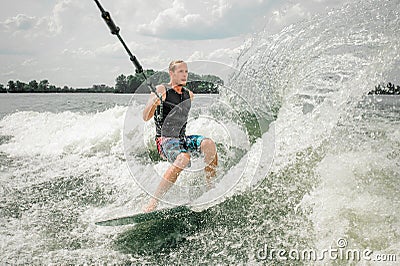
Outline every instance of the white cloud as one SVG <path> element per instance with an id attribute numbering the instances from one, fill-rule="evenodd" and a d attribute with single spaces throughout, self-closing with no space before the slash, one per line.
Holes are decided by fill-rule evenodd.
<path id="1" fill-rule="evenodd" d="M 174 0 L 171 7 L 164 10 L 160 12 L 156 18 L 148 24 L 143 24 L 138 27 L 138 31 L 141 33 L 151 35 L 163 35 L 170 34 L 170 30 L 178 29 L 186 31 L 192 27 L 197 27 L 201 25 L 207 21 L 202 21 L 200 14 L 196 13 L 191 13 L 186 9 L 183 1 L 178 0 Z"/>
<path id="2" fill-rule="evenodd" d="M 24 61 L 23 61 L 21 65 L 24 66 L 32 66 L 37 65 L 38 62 L 36 62 L 38 61 L 32 58 L 30 58 L 28 59 Z"/>
<path id="3" fill-rule="evenodd" d="M 220 48 L 212 51 L 208 53 L 206 53 L 203 51 L 195 51 L 189 56 L 187 60 L 189 61 L 206 60 L 216 61 L 220 62 L 229 63 L 233 62 L 234 59 L 237 58 L 241 48 L 241 46 L 232 49 L 230 48 Z"/>
<path id="4" fill-rule="evenodd" d="M 302 7 L 300 3 L 298 3 L 291 6 L 285 7 L 283 9 L 274 11 L 273 14 L 271 24 L 279 28 L 286 25 L 291 24 L 295 22 L 310 16 L 310 12 L 308 12 Z"/>
<path id="5" fill-rule="evenodd" d="M 156 18 L 146 24 L 141 24 L 138 28 L 139 33 L 160 38 L 169 39 L 214 39 L 230 37 L 245 33 L 250 33 L 256 26 L 259 15 L 267 12 L 267 11 L 274 1 L 270 0 L 263 1 L 257 0 L 242 1 L 238 0 L 211 0 L 202 2 L 198 2 L 186 0 L 175 0 L 170 7 L 159 12 Z"/>
<path id="6" fill-rule="evenodd" d="M 204 52 L 200 51 L 194 51 L 193 54 L 188 57 L 187 61 L 193 61 L 202 60 L 206 59 L 206 55 L 205 57 Z"/>
<path id="7" fill-rule="evenodd" d="M 15 74 L 15 71 L 11 70 L 13 71 L 6 72 L 1 74 L 2 76 L 7 77 L 11 76 Z"/>
<path id="8" fill-rule="evenodd" d="M 119 41 L 115 41 L 117 42 L 109 43 L 107 44 L 95 49 L 95 53 L 100 56 L 103 55 L 120 55 L 126 52 L 124 48 Z M 132 41 L 131 42 L 127 42 L 127 45 L 131 51 L 141 51 L 145 50 L 149 47 L 148 46 L 142 45 L 136 42 Z"/>
<path id="9" fill-rule="evenodd" d="M 0 22 L 0 23 L 4 29 L 8 32 L 23 31 L 29 30 L 34 27 L 37 22 L 37 18 L 36 18 L 32 16 L 28 16 L 23 14 L 19 14 L 15 16 L 7 19 L 3 22 Z"/>
<path id="10" fill-rule="evenodd" d="M 102 55 L 113 55 L 117 52 L 122 51 L 123 48 L 120 42 L 115 42 L 113 43 L 107 44 L 96 49 L 96 53 L 101 56 Z"/>
<path id="11" fill-rule="evenodd" d="M 214 51 L 209 54 L 208 59 L 213 60 L 217 60 L 215 61 L 221 60 L 225 58 L 228 58 L 234 60 L 238 55 L 240 51 L 240 46 L 238 47 L 233 49 L 225 48 L 218 49 Z"/>
<path id="12" fill-rule="evenodd" d="M 96 55 L 95 54 L 93 51 L 85 49 L 81 47 L 80 48 L 74 49 L 71 50 L 66 48 L 62 52 L 63 55 L 72 56 L 86 57 L 88 56 L 92 57 Z"/>
<path id="13" fill-rule="evenodd" d="M 85 24 L 81 22 L 86 19 L 84 15 L 84 7 L 80 1 L 74 0 L 59 0 L 54 6 L 48 16 L 43 16 L 39 17 L 35 16 L 31 16 L 24 14 L 17 14 L 16 16 L 8 18 L 0 24 L 5 32 L 11 32 L 15 34 L 23 33 L 23 37 L 32 38 L 45 36 L 50 37 L 61 34 L 65 26 L 66 27 L 71 30 L 76 30 L 81 25 Z"/>

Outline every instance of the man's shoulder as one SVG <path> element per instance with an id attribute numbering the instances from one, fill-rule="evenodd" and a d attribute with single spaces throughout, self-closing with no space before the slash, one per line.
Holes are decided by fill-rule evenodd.
<path id="1" fill-rule="evenodd" d="M 186 88 L 184 89 L 187 91 L 188 91 L 190 98 L 193 99 L 194 95 L 194 93 L 190 90 Z"/>
<path id="2" fill-rule="evenodd" d="M 183 86 L 183 89 L 188 92 L 192 94 L 193 92 L 185 86 Z"/>

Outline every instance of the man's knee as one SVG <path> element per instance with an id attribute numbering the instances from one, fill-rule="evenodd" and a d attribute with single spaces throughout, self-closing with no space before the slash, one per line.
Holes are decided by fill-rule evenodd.
<path id="1" fill-rule="evenodd" d="M 200 146 L 200 150 L 204 153 L 207 152 L 211 152 L 215 153 L 216 151 L 216 146 L 213 140 L 209 138 L 204 138 L 206 139 L 203 139 Z"/>
<path id="2" fill-rule="evenodd" d="M 190 154 L 188 153 L 181 152 L 177 157 L 174 162 L 174 166 L 179 167 L 177 168 L 183 169 L 189 164 L 190 160 Z"/>

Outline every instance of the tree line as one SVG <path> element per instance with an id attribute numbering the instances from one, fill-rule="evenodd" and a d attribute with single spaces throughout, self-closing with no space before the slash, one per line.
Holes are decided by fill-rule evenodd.
<path id="1" fill-rule="evenodd" d="M 370 95 L 374 94 L 383 95 L 400 95 L 400 86 L 398 85 L 396 86 L 390 82 L 386 84 L 378 84 L 378 85 L 374 87 L 376 88 L 368 93 Z"/>
<path id="2" fill-rule="evenodd" d="M 5 88 L 4 84 L 0 84 L 0 93 L 75 93 L 79 92 L 102 93 L 110 93 L 114 92 L 114 88 L 104 85 L 105 84 L 99 85 L 94 85 L 90 88 L 74 88 L 66 86 L 60 87 L 50 84 L 48 80 L 42 80 L 38 82 L 35 80 L 30 81 L 29 83 L 25 83 L 18 80 L 16 81 L 10 80 Z"/>
<path id="3" fill-rule="evenodd" d="M 218 87 L 224 84 L 223 80 L 217 76 L 211 75 L 201 75 L 194 73 L 190 72 L 188 76 L 189 81 L 186 86 L 187 88 L 191 90 L 195 93 L 218 93 Z M 142 74 L 135 73 L 137 74 L 126 76 L 122 74 L 117 77 L 115 87 L 115 93 L 148 93 L 149 91 L 146 85 L 145 80 Z M 168 83 L 170 78 L 168 72 L 150 70 L 144 70 L 146 76 L 152 84 L 157 84 Z"/>
<path id="4" fill-rule="evenodd" d="M 75 88 L 67 86 L 60 87 L 50 84 L 48 80 L 42 80 L 38 82 L 35 80 L 30 81 L 28 84 L 18 80 L 17 81 L 9 80 L 6 86 L 0 83 L 0 93 L 149 93 L 149 89 L 145 85 L 144 75 L 136 73 L 135 75 L 130 75 L 126 76 L 122 74 L 117 77 L 115 81 L 115 87 L 111 87 L 103 84 L 99 85 L 93 85 L 89 88 Z M 218 93 L 218 87 L 224 84 L 222 79 L 213 75 L 201 75 L 193 73 L 189 73 L 188 79 L 190 80 L 186 87 L 196 93 Z M 150 77 L 149 81 L 153 84 L 169 83 L 169 73 L 162 71 L 155 71 L 150 69 L 145 71 L 146 77 Z"/>
<path id="5" fill-rule="evenodd" d="M 93 85 L 89 88 L 75 88 L 66 86 L 60 87 L 50 84 L 48 80 L 42 80 L 38 82 L 35 80 L 25 83 L 18 80 L 17 81 L 9 80 L 6 86 L 0 83 L 0 93 L 148 93 L 149 91 L 144 82 L 143 74 L 135 74 L 126 76 L 122 74 L 117 77 L 115 81 L 115 87 L 111 87 L 104 84 L 97 85 Z M 223 85 L 224 83 L 222 79 L 213 75 L 200 75 L 193 73 L 189 73 L 189 81 L 186 87 L 196 93 L 219 93 L 218 87 Z M 400 95 L 400 86 L 390 82 L 386 84 L 385 83 L 379 84 L 367 94 L 388 95 Z M 162 71 L 155 71 L 151 69 L 145 71 L 146 75 L 153 84 L 169 83 L 169 73 Z"/>

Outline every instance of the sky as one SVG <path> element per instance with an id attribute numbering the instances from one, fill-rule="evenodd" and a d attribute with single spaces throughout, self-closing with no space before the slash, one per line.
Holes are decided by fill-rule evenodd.
<path id="1" fill-rule="evenodd" d="M 340 7 L 346 1 L 342 0 L 207 0 L 200 1 L 186 0 L 99 0 L 105 10 L 109 11 L 114 21 L 121 29 L 120 34 L 134 55 L 138 58 L 144 69 L 165 70 L 169 62 L 175 59 L 182 59 L 187 61 L 208 60 L 233 66 L 240 51 L 247 40 L 262 30 L 275 34 L 290 24 L 309 19 L 316 14 Z M 134 74 L 134 68 L 117 37 L 112 35 L 101 17 L 100 12 L 93 0 L 2 0 L 0 11 L 0 83 L 6 85 L 10 79 L 26 82 L 46 79 L 55 86 L 90 87 L 94 84 L 103 84 L 114 86 L 116 77 L 121 74 Z"/>

